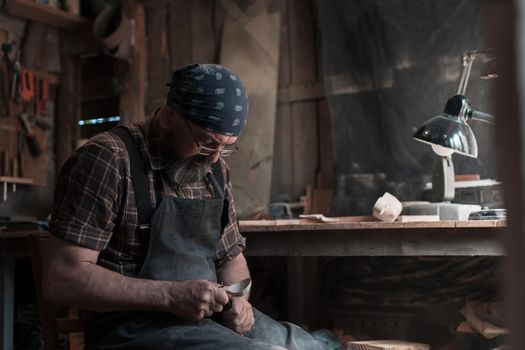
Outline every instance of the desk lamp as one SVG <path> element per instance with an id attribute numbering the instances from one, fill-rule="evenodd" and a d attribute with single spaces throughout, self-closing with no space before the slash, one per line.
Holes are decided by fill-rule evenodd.
<path id="1" fill-rule="evenodd" d="M 473 61 L 477 55 L 493 53 L 489 49 L 487 51 L 466 51 L 463 56 L 462 73 L 457 93 L 448 99 L 443 113 L 434 117 L 425 123 L 414 133 L 413 138 L 418 141 L 430 144 L 433 150 L 438 156 L 434 165 L 432 181 L 432 198 L 436 203 L 419 204 L 409 208 L 410 214 L 437 214 L 442 219 L 458 220 L 467 218 L 470 213 L 481 209 L 479 205 L 470 205 L 450 203 L 454 196 L 455 190 L 454 169 L 451 156 L 456 153 L 475 158 L 479 155 L 476 139 L 467 121 L 472 119 L 490 123 L 494 123 L 494 116 L 485 113 L 473 110 L 470 106 L 465 93 Z M 494 77 L 493 73 L 484 75 L 484 77 Z"/>

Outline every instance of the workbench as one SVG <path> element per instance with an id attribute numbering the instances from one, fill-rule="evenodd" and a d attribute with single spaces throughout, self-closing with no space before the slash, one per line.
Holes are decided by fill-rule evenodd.
<path id="1" fill-rule="evenodd" d="M 318 223 L 307 220 L 294 220 L 240 221 L 240 231 L 247 239 L 246 256 L 286 256 L 287 282 L 287 320 L 299 324 L 306 324 L 316 329 L 321 313 L 319 304 L 321 277 L 319 273 L 319 265 L 317 257 L 399 256 L 503 256 L 504 252 L 502 241 L 505 225 L 505 221 L 490 220 L 474 221 L 395 222 L 391 223 L 380 222 L 372 217 L 344 217 L 333 223 Z"/>
<path id="2" fill-rule="evenodd" d="M 246 256 L 288 256 L 289 274 L 288 286 L 289 300 L 289 313 L 293 321 L 300 321 L 303 310 L 301 306 L 303 293 L 301 285 L 304 266 L 301 257 L 339 256 L 504 256 L 501 240 L 505 222 L 492 220 L 480 221 L 453 221 L 394 223 L 379 222 L 370 217 L 345 217 L 334 223 L 317 223 L 307 220 L 286 220 L 240 221 L 239 225 L 242 234 L 247 237 Z M 31 235 L 47 236 L 45 231 L 27 231 L 23 232 L 0 232 L 0 350 L 11 350 L 13 346 L 14 286 L 14 271 L 15 259 L 20 256 L 27 256 L 24 239 Z"/>
<path id="3" fill-rule="evenodd" d="M 496 220 L 449 221 L 417 222 L 395 222 L 391 223 L 381 222 L 372 217 L 364 216 L 342 217 L 337 222 L 319 223 L 304 219 L 240 221 L 240 231 L 247 239 L 246 255 L 251 256 L 500 256 L 504 254 L 501 242 L 501 235 L 506 221 Z"/>

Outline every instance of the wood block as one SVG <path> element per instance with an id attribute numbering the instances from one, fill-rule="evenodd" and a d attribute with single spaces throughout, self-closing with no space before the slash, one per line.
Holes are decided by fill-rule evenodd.
<path id="1" fill-rule="evenodd" d="M 400 222 L 432 222 L 439 221 L 439 215 L 402 215 L 398 217 L 397 221 Z"/>
<path id="2" fill-rule="evenodd" d="M 277 220 L 243 220 L 239 221 L 239 225 L 242 226 L 278 226 L 295 225 L 299 225 L 301 222 L 301 220 L 295 219 L 279 219 Z"/>
<path id="3" fill-rule="evenodd" d="M 378 340 L 374 341 L 365 341 L 349 342 L 347 350 L 429 350 L 431 346 L 424 344 L 404 341 L 390 340 Z"/>
<path id="4" fill-rule="evenodd" d="M 478 174 L 463 174 L 461 175 L 455 175 L 455 181 L 473 181 L 480 180 L 480 175 Z"/>

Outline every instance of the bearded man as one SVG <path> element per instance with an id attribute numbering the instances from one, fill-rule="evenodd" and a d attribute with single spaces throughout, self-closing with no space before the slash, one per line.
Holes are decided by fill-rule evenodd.
<path id="1" fill-rule="evenodd" d="M 244 255 L 245 240 L 239 233 L 234 206 L 229 169 L 223 158 L 237 151 L 235 144 L 246 123 L 248 112 L 248 98 L 245 87 L 238 76 L 225 67 L 209 64 L 193 64 L 173 72 L 166 104 L 144 123 L 121 126 L 93 137 L 73 154 L 61 171 L 55 193 L 54 207 L 50 224 L 51 235 L 44 272 L 43 293 L 49 301 L 87 310 L 85 340 L 87 349 L 274 349 L 282 347 L 290 349 L 326 349 L 324 345 L 299 327 L 289 323 L 274 321 L 251 306 L 248 294 L 233 297 L 222 287 L 251 277 Z"/>

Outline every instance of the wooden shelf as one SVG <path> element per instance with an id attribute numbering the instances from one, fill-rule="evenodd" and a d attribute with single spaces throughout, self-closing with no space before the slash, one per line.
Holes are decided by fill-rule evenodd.
<path id="1" fill-rule="evenodd" d="M 10 183 L 15 184 L 30 185 L 34 183 L 33 179 L 29 178 L 14 177 L 6 176 L 0 176 L 0 183 Z"/>
<path id="2" fill-rule="evenodd" d="M 50 6 L 38 3 L 33 0 L 4 0 L 4 9 L 8 14 L 29 20 L 46 24 L 58 28 L 68 28 L 88 26 L 91 25 L 91 21 L 84 18 Z"/>

